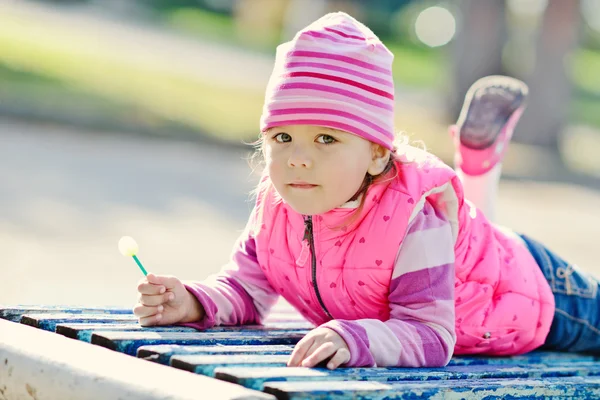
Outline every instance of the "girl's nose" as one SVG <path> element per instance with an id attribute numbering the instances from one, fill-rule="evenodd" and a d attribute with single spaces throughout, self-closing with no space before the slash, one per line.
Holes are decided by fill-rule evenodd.
<path id="1" fill-rule="evenodd" d="M 302 149 L 296 148 L 292 152 L 288 160 L 288 167 L 293 167 L 312 168 L 312 161 L 308 153 Z"/>

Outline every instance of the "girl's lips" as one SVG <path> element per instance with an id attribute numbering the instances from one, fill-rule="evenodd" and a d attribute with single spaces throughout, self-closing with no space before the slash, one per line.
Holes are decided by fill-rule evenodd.
<path id="1" fill-rule="evenodd" d="M 310 189 L 315 187 L 318 185 L 315 185 L 307 183 L 292 183 L 288 185 L 294 188 L 305 189 Z"/>

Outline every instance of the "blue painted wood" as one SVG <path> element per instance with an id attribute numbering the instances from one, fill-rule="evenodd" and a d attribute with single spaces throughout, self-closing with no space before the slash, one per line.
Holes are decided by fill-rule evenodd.
<path id="1" fill-rule="evenodd" d="M 530 363 L 537 364 L 544 363 L 592 361 L 598 361 L 600 358 L 594 356 L 590 354 L 586 354 L 562 352 L 534 351 L 527 354 L 507 357 L 479 356 L 456 356 L 452 358 L 448 365 L 451 366 L 465 365 L 508 364 L 515 364 Z"/>
<path id="2" fill-rule="evenodd" d="M 187 355 L 173 356 L 169 364 L 174 367 L 196 373 L 213 377 L 215 369 L 228 366 L 243 367 L 285 367 L 290 356 L 288 355 L 275 355 L 253 354 L 251 355 L 246 354 L 242 355 Z"/>
<path id="3" fill-rule="evenodd" d="M 58 313 L 81 314 L 132 314 L 132 311 L 129 307 L 128 309 L 115 307 L 86 307 L 64 306 L 45 306 L 29 305 L 7 306 L 0 305 L 0 319 L 5 319 L 14 322 L 19 322 L 21 318 L 24 314 L 30 314 L 34 313 L 38 314 L 45 313 Z"/>
<path id="4" fill-rule="evenodd" d="M 290 368 L 284 367 L 295 343 L 313 327 L 294 312 L 273 312 L 264 326 L 215 327 L 204 332 L 182 327 L 140 327 L 130 309 L 28 306 L 0 307 L 0 318 L 27 323 L 43 329 L 54 330 L 71 335 L 133 355 L 138 348 L 139 356 L 166 364 L 170 362 L 177 367 L 235 382 L 256 389 L 272 390 L 279 398 L 349 398 L 362 397 L 367 399 L 451 397 L 464 398 L 563 398 L 568 397 L 599 398 L 600 359 L 594 356 L 569 353 L 536 352 L 520 356 L 504 357 L 468 356 L 454 357 L 448 367 L 440 369 L 341 369 L 334 371 L 323 369 Z M 356 384 L 379 385 L 380 391 L 372 390 L 373 386 L 356 386 Z"/>
<path id="5" fill-rule="evenodd" d="M 174 326 L 148 327 L 144 327 L 135 322 L 126 322 L 120 321 L 124 323 L 117 324 L 107 323 L 58 323 L 56 326 L 56 332 L 65 336 L 83 341 L 90 342 L 92 333 L 98 331 L 134 331 L 157 332 L 200 332 L 192 327 Z M 302 334 L 308 333 L 308 331 L 303 329 L 294 329 L 290 330 L 276 329 L 264 326 L 246 326 L 244 330 L 239 327 L 234 327 L 237 329 L 229 329 L 226 327 L 218 327 L 208 329 L 202 332 L 271 332 L 275 331 Z"/>
<path id="6" fill-rule="evenodd" d="M 100 345 L 107 348 L 131 355 L 135 355 L 138 348 L 145 345 L 171 344 L 190 345 L 214 345 L 218 344 L 229 345 L 286 344 L 296 344 L 304 335 L 295 333 L 277 332 L 218 332 L 214 333 L 206 332 L 183 333 L 173 332 L 122 332 L 108 331 L 106 332 L 96 332 L 92 334 L 91 343 Z"/>
<path id="7" fill-rule="evenodd" d="M 575 377 L 536 379 L 513 379 L 457 380 L 414 382 L 391 382 L 359 381 L 350 382 L 342 381 L 280 382 L 265 383 L 264 391 L 274 395 L 279 399 L 309 399 L 313 400 L 322 399 L 354 399 L 358 398 L 367 400 L 418 399 L 434 399 L 450 398 L 475 400 L 480 399 L 509 399 L 522 398 L 527 399 L 600 398 L 600 377 Z"/>
<path id="8" fill-rule="evenodd" d="M 188 327 L 172 326 L 150 327 L 144 327 L 136 323 L 124 323 L 120 324 L 104 323 L 68 323 L 64 324 L 60 323 L 56 325 L 56 333 L 75 339 L 87 342 L 91 342 L 91 337 L 94 332 L 109 331 L 135 331 L 158 332 L 197 332 L 196 329 Z"/>
<path id="9" fill-rule="evenodd" d="M 196 346 L 192 345 L 188 346 L 176 345 L 151 345 L 138 347 L 137 356 L 145 359 L 167 365 L 168 365 L 172 356 L 179 355 L 199 355 L 208 354 L 217 355 L 240 354 L 245 354 L 249 355 L 256 354 L 264 354 L 266 355 L 279 354 L 291 355 L 294 346 L 290 345 L 234 345 Z"/>
<path id="10" fill-rule="evenodd" d="M 403 381 L 428 381 L 458 379 L 490 379 L 541 378 L 571 376 L 600 376 L 600 364 L 593 362 L 581 362 L 575 364 L 571 363 L 551 365 L 537 364 L 513 364 L 453 366 L 442 368 L 343 368 L 332 371 L 321 368 L 287 368 L 265 367 L 250 365 L 244 367 L 224 366 L 213 371 L 216 378 L 241 385 L 256 390 L 262 390 L 264 385 L 269 382 L 335 381 L 382 381 L 386 382 Z"/>
<path id="11" fill-rule="evenodd" d="M 20 321 L 21 323 L 41 329 L 49 331 L 55 331 L 56 325 L 64 323 L 95 323 L 114 324 L 131 323 L 137 321 L 137 317 L 132 314 L 79 314 L 65 313 L 45 314 L 27 314 L 23 315 Z"/>

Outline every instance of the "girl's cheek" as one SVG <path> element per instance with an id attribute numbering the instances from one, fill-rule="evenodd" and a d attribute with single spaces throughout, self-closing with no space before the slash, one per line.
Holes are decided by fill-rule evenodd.
<path id="1" fill-rule="evenodd" d="M 271 149 L 267 149 L 265 153 L 265 161 L 267 165 L 270 165 L 280 163 L 287 160 L 285 153 L 282 149 L 278 149 L 272 148 Z"/>
<path id="2" fill-rule="evenodd" d="M 267 168 L 271 168 L 275 165 L 277 164 L 276 159 L 273 154 L 267 154 L 265 157 L 265 166 L 266 164 Z"/>
<path id="3" fill-rule="evenodd" d="M 265 148 L 264 153 L 265 159 L 267 162 L 271 162 L 276 158 L 277 158 L 279 152 L 272 146 L 271 145 L 267 145 Z"/>

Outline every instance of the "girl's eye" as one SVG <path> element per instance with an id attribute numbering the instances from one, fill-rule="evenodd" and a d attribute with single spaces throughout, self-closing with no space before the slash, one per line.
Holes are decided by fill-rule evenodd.
<path id="1" fill-rule="evenodd" d="M 320 135 L 317 140 L 318 140 L 319 143 L 326 144 L 326 145 L 335 143 L 337 140 L 333 137 L 329 135 Z"/>
<path id="2" fill-rule="evenodd" d="M 291 140 L 291 136 L 288 134 L 284 132 L 283 132 L 274 136 L 275 141 L 279 142 L 280 143 L 290 142 Z"/>

